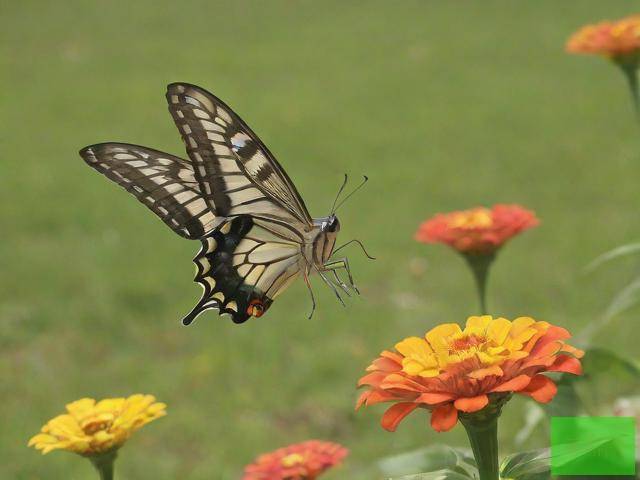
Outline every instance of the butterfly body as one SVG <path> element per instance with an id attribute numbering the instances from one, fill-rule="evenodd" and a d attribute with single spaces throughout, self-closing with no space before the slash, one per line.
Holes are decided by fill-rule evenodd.
<path id="1" fill-rule="evenodd" d="M 337 235 L 340 229 L 340 224 L 337 217 L 333 214 L 329 216 L 313 219 L 314 231 L 315 235 L 310 245 L 311 249 L 310 255 L 306 258 L 313 258 L 313 260 L 319 268 L 323 268 L 325 264 L 331 257 L 337 239 Z"/>
<path id="2" fill-rule="evenodd" d="M 197 270 L 195 279 L 204 289 L 201 299 L 182 322 L 188 325 L 205 310 L 212 309 L 231 315 L 234 322 L 241 323 L 252 317 L 260 317 L 267 311 L 275 298 L 301 275 L 310 289 L 308 276 L 317 272 L 339 297 L 337 287 L 348 293 L 348 286 L 341 281 L 336 272 L 342 269 L 348 272 L 351 288 L 355 290 L 346 259 L 331 260 L 340 224 L 335 214 L 315 219 L 311 218 L 302 199 L 286 173 L 259 138 L 230 107 L 206 90 L 190 84 L 176 83 L 168 85 L 166 96 L 170 112 L 186 146 L 188 160 L 142 146 L 110 142 L 85 147 L 79 153 L 87 163 L 134 195 L 157 215 L 175 232 L 188 239 L 201 241 L 201 248 L 194 260 Z M 336 278 L 334 282 L 328 277 L 329 272 Z"/>

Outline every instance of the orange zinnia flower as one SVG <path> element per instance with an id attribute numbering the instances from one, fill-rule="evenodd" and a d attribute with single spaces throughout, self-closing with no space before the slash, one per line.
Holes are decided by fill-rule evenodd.
<path id="1" fill-rule="evenodd" d="M 597 24 L 584 26 L 570 37 L 566 45 L 566 49 L 569 53 L 584 54 L 595 54 L 602 55 L 615 60 L 621 60 L 630 59 L 637 56 L 640 49 L 640 15 L 634 15 L 615 21 L 604 21 Z"/>
<path id="2" fill-rule="evenodd" d="M 291 445 L 266 454 L 260 455 L 255 462 L 245 467 L 243 480 L 313 480 L 327 470 L 339 464 L 348 454 L 348 450 L 339 444 L 315 440 L 311 440 Z"/>
<path id="3" fill-rule="evenodd" d="M 483 207 L 437 215 L 421 224 L 415 236 L 416 240 L 426 243 L 445 243 L 462 253 L 475 254 L 492 254 L 509 239 L 519 233 L 535 226 L 539 223 L 534 213 L 518 205 L 504 205 L 498 204 L 489 209 Z"/>
<path id="4" fill-rule="evenodd" d="M 424 338 L 410 337 L 396 344 L 395 351 L 384 351 L 367 369 L 368 373 L 360 379 L 358 385 L 369 387 L 359 398 L 356 408 L 383 402 L 395 402 L 384 414 L 381 423 L 386 430 L 394 431 L 402 419 L 418 407 L 431 410 L 431 426 L 437 431 L 448 431 L 456 425 L 459 412 L 470 414 L 487 408 L 486 412 L 498 410 L 513 392 L 529 396 L 541 403 L 548 403 L 555 395 L 558 387 L 542 372 L 565 372 L 580 375 L 583 352 L 565 343 L 570 336 L 566 329 L 527 317 L 521 317 L 511 321 L 486 315 L 469 317 L 463 330 L 456 324 L 442 324 L 427 332 Z"/>

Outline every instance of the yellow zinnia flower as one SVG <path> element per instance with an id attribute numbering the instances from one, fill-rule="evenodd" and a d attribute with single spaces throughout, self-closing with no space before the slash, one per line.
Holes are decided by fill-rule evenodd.
<path id="1" fill-rule="evenodd" d="M 114 451 L 121 447 L 133 433 L 144 425 L 167 414 L 165 403 L 157 403 L 152 395 L 135 394 L 125 398 L 111 398 L 98 401 L 90 398 L 84 398 L 66 405 L 67 412 L 52 419 L 43 426 L 40 433 L 30 439 L 28 446 L 33 446 L 44 454 L 56 449 L 67 450 L 85 456 L 97 456 Z"/>

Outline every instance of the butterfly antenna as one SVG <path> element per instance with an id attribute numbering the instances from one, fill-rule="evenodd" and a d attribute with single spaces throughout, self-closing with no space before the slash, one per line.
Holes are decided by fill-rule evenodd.
<path id="1" fill-rule="evenodd" d="M 335 213 L 336 204 L 347 183 L 348 179 L 348 177 L 346 173 L 345 172 L 343 182 L 334 200 L 331 210 L 331 214 Z"/>
<path id="2" fill-rule="evenodd" d="M 358 246 L 359 245 L 366 257 L 372 260 L 375 260 L 376 258 L 369 254 L 361 241 L 357 239 L 353 239 L 340 246 L 333 250 L 333 254 L 345 247 L 355 242 Z"/>
<path id="3" fill-rule="evenodd" d="M 334 209 L 332 213 L 335 213 L 345 202 L 366 184 L 369 179 L 365 174 L 363 177 L 363 181 L 350 193 L 338 203 L 338 204 Z"/>

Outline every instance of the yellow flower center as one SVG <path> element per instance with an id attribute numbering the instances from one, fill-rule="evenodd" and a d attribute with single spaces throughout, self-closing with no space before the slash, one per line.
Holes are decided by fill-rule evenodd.
<path id="1" fill-rule="evenodd" d="M 282 459 L 282 464 L 283 466 L 288 468 L 304 463 L 304 458 L 301 454 L 297 453 L 293 453 L 286 456 Z"/>
<path id="2" fill-rule="evenodd" d="M 476 208 L 478 209 L 469 210 L 456 213 L 451 219 L 449 223 L 449 227 L 456 228 L 469 229 L 486 228 L 491 227 L 493 223 L 492 215 L 490 210 L 485 208 Z"/>
<path id="3" fill-rule="evenodd" d="M 396 345 L 396 349 L 404 356 L 402 363 L 404 372 L 410 375 L 429 378 L 437 376 L 449 367 L 471 359 L 474 372 L 493 367 L 493 372 L 501 373 L 497 367 L 508 360 L 517 360 L 528 356 L 527 344 L 534 336 L 543 334 L 550 325 L 545 322 L 537 322 L 527 317 L 520 317 L 512 322 L 503 318 L 494 319 L 490 316 L 469 317 L 464 331 L 456 324 L 445 324 L 437 326 L 428 332 L 424 338 L 414 337 L 407 338 Z"/>
<path id="4" fill-rule="evenodd" d="M 614 37 L 620 37 L 627 29 L 628 25 L 624 23 L 620 23 L 620 24 L 614 26 L 611 30 L 611 35 Z"/>
<path id="5" fill-rule="evenodd" d="M 99 431 L 106 430 L 110 428 L 112 424 L 114 419 L 114 413 L 96 412 L 91 412 L 86 418 L 80 419 L 80 426 L 84 433 L 88 435 L 92 435 Z"/>
<path id="6" fill-rule="evenodd" d="M 450 351 L 457 351 L 470 349 L 486 342 L 486 339 L 473 335 L 469 336 L 464 336 L 460 338 L 453 340 L 450 346 Z"/>

